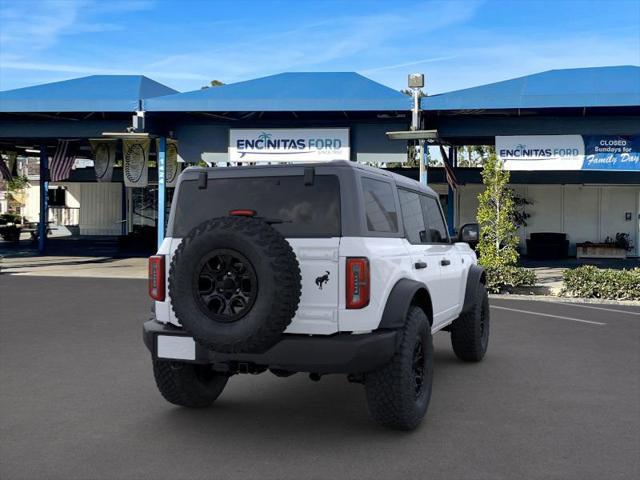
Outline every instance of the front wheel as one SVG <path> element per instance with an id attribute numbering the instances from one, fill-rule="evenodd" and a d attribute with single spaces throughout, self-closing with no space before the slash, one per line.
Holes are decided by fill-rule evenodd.
<path id="1" fill-rule="evenodd" d="M 453 349 L 456 356 L 462 360 L 472 362 L 477 362 L 483 359 L 488 347 L 490 323 L 490 315 L 489 300 L 486 288 L 483 284 L 478 284 L 476 288 L 473 304 L 468 312 L 463 313 L 451 324 L 451 340 Z"/>
<path id="2" fill-rule="evenodd" d="M 161 361 L 155 360 L 153 367 L 155 380 L 158 388 L 163 397 L 169 402 L 176 405 L 192 408 L 201 408 L 210 406 L 222 392 L 228 380 L 228 376 L 213 371 L 209 365 L 200 365 L 178 362 Z"/>
<path id="3" fill-rule="evenodd" d="M 368 407 L 373 420 L 385 426 L 400 430 L 411 430 L 417 427 L 426 413 L 431 396 L 433 373 L 433 347 L 431 329 L 427 316 L 421 308 L 411 307 L 407 316 L 404 328 L 399 332 L 401 336 L 400 345 L 390 362 L 379 370 L 365 375 L 365 387 Z"/>

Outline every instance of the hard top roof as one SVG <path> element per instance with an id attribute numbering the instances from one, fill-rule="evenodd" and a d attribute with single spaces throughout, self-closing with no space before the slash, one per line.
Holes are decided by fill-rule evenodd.
<path id="1" fill-rule="evenodd" d="M 183 173 L 206 171 L 214 176 L 234 177 L 234 172 L 244 177 L 251 176 L 251 172 L 258 174 L 262 174 L 269 172 L 274 175 L 278 172 L 283 175 L 302 174 L 305 168 L 313 167 L 318 169 L 320 174 L 334 168 L 359 170 L 365 173 L 381 177 L 385 177 L 395 182 L 399 186 L 424 192 L 432 196 L 437 196 L 436 192 L 432 189 L 411 178 L 382 169 L 352 161 L 340 160 L 335 160 L 327 162 L 301 163 L 293 164 L 279 164 L 225 167 L 188 167 Z"/>

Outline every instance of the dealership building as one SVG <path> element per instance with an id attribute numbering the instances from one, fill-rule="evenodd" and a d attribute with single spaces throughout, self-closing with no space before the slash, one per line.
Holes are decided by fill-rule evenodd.
<path id="1" fill-rule="evenodd" d="M 281 161 L 308 162 L 342 159 L 375 164 L 418 179 L 418 168 L 398 168 L 407 158 L 407 141 L 390 139 L 386 132 L 408 131 L 411 127 L 411 97 L 355 73 L 286 73 L 182 94 L 143 76 L 94 76 L 0 92 L 0 149 L 5 159 L 17 154 L 32 181 L 22 213 L 31 220 L 39 220 L 41 211 L 48 211 L 48 218 L 76 235 L 153 241 L 162 237 L 176 175 L 184 165 L 203 162 L 224 167 L 241 163 Z M 461 147 L 469 145 L 492 145 L 511 171 L 511 182 L 526 219 L 519 232 L 523 254 L 532 234 L 544 232 L 564 234 L 569 243 L 568 255 L 575 255 L 579 244 L 597 244 L 624 232 L 632 245 L 628 256 L 639 256 L 640 230 L 640 67 L 626 66 L 551 71 L 482 86 L 422 98 L 419 129 L 433 145 L 440 145 L 450 167 L 449 184 L 443 167 L 428 167 L 427 182 L 438 192 L 452 227 L 475 221 L 478 194 L 482 189 L 480 168 L 458 166 Z M 92 159 L 95 163 L 78 161 L 68 177 L 54 183 L 46 165 L 64 159 L 62 140 L 69 156 Z M 41 235 L 41 249 L 47 246 Z"/>

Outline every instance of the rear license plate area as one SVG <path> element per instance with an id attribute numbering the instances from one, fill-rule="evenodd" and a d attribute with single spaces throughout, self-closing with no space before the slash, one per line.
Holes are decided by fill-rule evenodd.
<path id="1" fill-rule="evenodd" d="M 158 358 L 195 361 L 196 357 L 196 347 L 194 339 L 188 336 L 157 335 L 157 340 L 156 350 Z"/>

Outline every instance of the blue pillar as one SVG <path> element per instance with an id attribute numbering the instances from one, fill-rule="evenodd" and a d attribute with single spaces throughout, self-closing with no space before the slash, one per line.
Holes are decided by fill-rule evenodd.
<path id="1" fill-rule="evenodd" d="M 38 232 L 38 249 L 40 254 L 44 254 L 46 249 L 48 218 L 48 185 L 49 173 L 48 158 L 46 148 L 46 144 L 41 144 L 40 149 L 39 184 L 40 184 L 40 206 Z"/>
<path id="2" fill-rule="evenodd" d="M 158 144 L 157 160 L 158 182 L 158 199 L 157 206 L 158 210 L 157 215 L 157 237 L 158 249 L 164 240 L 165 230 L 166 193 L 166 179 L 165 175 L 166 157 L 166 137 L 160 137 Z"/>
<path id="3" fill-rule="evenodd" d="M 455 227 L 454 223 L 455 219 L 455 198 L 454 191 L 450 185 L 448 185 L 447 210 L 447 221 L 450 235 L 453 236 L 455 233 Z M 457 151 L 456 147 L 451 147 L 449 157 L 450 167 L 455 168 L 457 164 Z"/>

